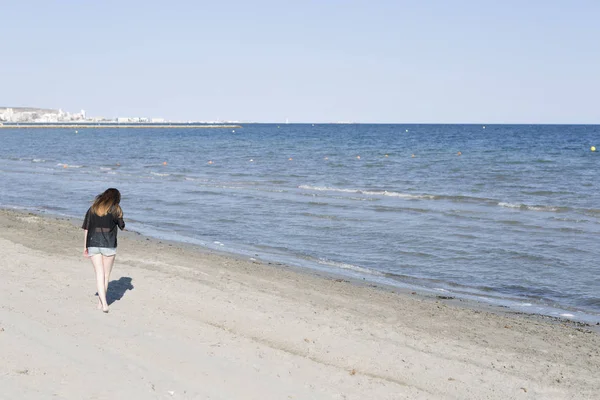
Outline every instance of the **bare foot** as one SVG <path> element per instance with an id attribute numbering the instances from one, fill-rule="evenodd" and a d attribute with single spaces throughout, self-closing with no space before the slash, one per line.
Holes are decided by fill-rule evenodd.
<path id="1" fill-rule="evenodd" d="M 103 306 L 103 305 L 100 299 L 98 299 L 97 309 L 101 310 L 105 313 L 108 313 L 109 311 L 109 310 L 108 306 Z"/>

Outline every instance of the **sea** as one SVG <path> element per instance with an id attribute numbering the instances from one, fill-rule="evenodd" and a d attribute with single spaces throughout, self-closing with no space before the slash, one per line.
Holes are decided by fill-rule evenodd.
<path id="1" fill-rule="evenodd" d="M 181 127 L 146 129 L 106 128 L 80 129 L 0 129 L 0 207 L 82 219 L 95 195 L 112 186 L 120 189 L 126 223 L 129 230 L 161 239 L 183 242 L 373 284 L 426 292 L 445 297 L 475 300 L 516 311 L 567 318 L 588 323 L 600 322 L 600 269 L 599 256 L 600 224 L 600 125 L 278 124 L 247 124 L 236 128 L 208 129 Z"/>

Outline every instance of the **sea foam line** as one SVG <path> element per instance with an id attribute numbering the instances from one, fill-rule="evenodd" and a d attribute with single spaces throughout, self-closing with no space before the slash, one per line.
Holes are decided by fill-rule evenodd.
<path id="1" fill-rule="evenodd" d="M 420 195 L 409 194 L 391 191 L 374 191 L 345 188 L 336 188 L 320 186 L 301 185 L 297 188 L 305 190 L 327 192 L 335 192 L 361 194 L 371 196 L 385 196 L 412 199 L 439 200 L 444 200 L 464 202 L 479 203 L 521 210 L 547 212 L 558 212 L 570 210 L 566 207 L 540 205 L 535 205 L 519 204 L 507 202 L 503 202 L 487 198 L 480 198 L 465 196 L 433 195 L 424 194 Z"/>
<path id="2" fill-rule="evenodd" d="M 305 185 L 301 185 L 297 187 L 304 190 L 334 192 L 351 193 L 368 195 L 375 196 L 386 196 L 403 198 L 422 199 L 435 199 L 437 196 L 429 195 L 415 195 L 391 191 L 372 191 L 356 189 L 338 188 L 324 187 Z"/>
<path id="3" fill-rule="evenodd" d="M 556 212 L 566 210 L 566 208 L 562 207 L 551 206 L 535 205 L 518 204 L 505 202 L 499 202 L 498 205 L 499 206 L 507 208 L 511 208 L 523 210 L 535 211 Z"/>
<path id="4" fill-rule="evenodd" d="M 383 273 L 370 269 L 350 264 L 322 259 L 318 259 L 317 263 L 342 269 L 349 270 L 361 273 L 366 274 L 377 276 L 386 276 Z"/>
<path id="5" fill-rule="evenodd" d="M 64 168 L 82 168 L 85 166 L 81 165 L 72 165 L 64 163 L 58 163 L 57 166 L 62 166 Z"/>

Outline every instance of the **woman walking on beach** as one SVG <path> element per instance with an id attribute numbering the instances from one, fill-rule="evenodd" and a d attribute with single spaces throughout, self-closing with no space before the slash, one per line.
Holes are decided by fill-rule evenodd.
<path id="1" fill-rule="evenodd" d="M 98 308 L 103 310 L 103 312 L 108 313 L 108 305 L 106 296 L 110 274 L 112 270 L 116 254 L 117 242 L 117 227 L 123 230 L 125 226 L 122 209 L 119 204 L 121 196 L 119 191 L 114 188 L 110 188 L 96 197 L 93 204 L 86 213 L 82 227 L 85 230 L 83 255 L 91 259 L 95 272 L 99 299 Z"/>

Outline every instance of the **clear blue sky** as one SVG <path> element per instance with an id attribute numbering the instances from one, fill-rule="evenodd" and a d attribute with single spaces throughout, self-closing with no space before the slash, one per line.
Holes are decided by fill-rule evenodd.
<path id="1" fill-rule="evenodd" d="M 509 0 L 353 1 L 310 0 L 296 1 L 176 1 L 116 1 L 112 0 L 14 1 L 0 0 L 0 106 L 33 106 L 59 108 L 73 112 L 83 108 L 92 116 L 150 116 L 178 120 L 215 120 L 315 122 L 353 121 L 357 122 L 506 123 L 600 123 L 600 1 Z"/>

